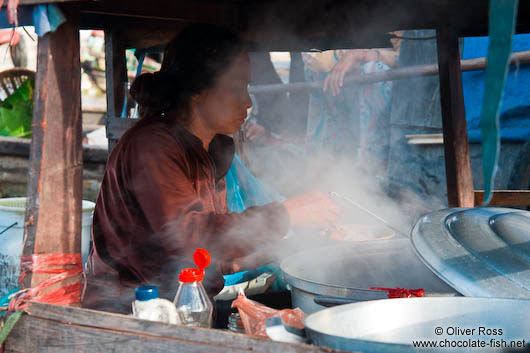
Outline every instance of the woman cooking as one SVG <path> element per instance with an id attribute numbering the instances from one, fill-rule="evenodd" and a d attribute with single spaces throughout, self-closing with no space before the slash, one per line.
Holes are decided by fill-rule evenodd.
<path id="1" fill-rule="evenodd" d="M 234 153 L 233 141 L 228 135 L 237 131 L 244 121 L 251 103 L 247 88 L 250 78 L 250 62 L 243 42 L 229 30 L 210 25 L 191 25 L 168 44 L 160 71 L 153 74 L 142 74 L 132 83 L 131 94 L 138 102 L 141 119 L 122 136 L 110 155 L 96 204 L 93 223 L 93 249 L 87 263 L 87 285 L 83 301 L 83 307 L 129 314 L 135 286 L 146 284 L 158 285 L 162 297 L 173 298 L 178 284 L 177 275 L 183 267 L 193 267 L 192 254 L 199 246 L 211 252 L 213 265 L 207 268 L 204 285 L 210 295 L 216 294 L 223 286 L 222 274 L 242 270 L 252 265 L 247 259 L 258 250 L 283 237 L 291 226 L 326 228 L 338 217 L 338 209 L 323 194 L 316 192 L 290 199 L 282 203 L 272 203 L 259 207 L 252 207 L 241 213 L 227 213 L 224 177 L 231 165 Z"/>

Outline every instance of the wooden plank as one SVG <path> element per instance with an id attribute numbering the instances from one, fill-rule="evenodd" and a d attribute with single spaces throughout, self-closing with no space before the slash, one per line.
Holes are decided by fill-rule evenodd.
<path id="1" fill-rule="evenodd" d="M 0 155 L 25 156 L 29 156 L 30 152 L 30 146 L 31 140 L 19 138 L 11 137 L 0 136 Z"/>
<path id="2" fill-rule="evenodd" d="M 227 348 L 221 344 L 215 344 L 199 342 L 194 342 L 165 338 L 138 333 L 130 333 L 120 330 L 110 330 L 73 325 L 26 316 L 22 318 L 10 335 L 5 344 L 5 353 L 16 353 L 34 352 L 47 353 L 105 353 L 109 352 L 118 353 L 152 353 L 180 352 L 185 353 L 216 352 L 251 352 L 231 346 Z"/>
<path id="3" fill-rule="evenodd" d="M 67 21 L 54 32 L 39 38 L 35 89 L 29 176 L 27 193 L 28 197 L 25 220 L 24 255 L 51 253 L 81 253 L 81 229 L 82 169 L 82 129 L 80 85 L 81 73 L 79 50 L 79 30 L 78 21 L 74 14 L 70 14 Z M 51 275 L 37 274 L 33 276 L 27 276 L 23 284 L 24 288 L 33 287 Z"/>
<path id="4" fill-rule="evenodd" d="M 118 34 L 119 28 L 108 25 L 105 29 L 105 51 L 106 73 L 107 110 L 107 119 L 110 117 L 120 116 L 124 98 L 124 84 L 128 82 L 125 53 L 125 47 Z M 116 142 L 114 139 L 109 139 L 109 154 Z M 108 123 L 106 128 L 108 133 L 109 129 Z"/>
<path id="5" fill-rule="evenodd" d="M 28 352 L 32 351 L 47 352 L 166 352 L 170 351 L 187 352 L 305 352 L 312 353 L 333 351 L 328 349 L 309 345 L 297 344 L 288 344 L 252 337 L 223 330 L 197 328 L 146 321 L 123 315 L 70 307 L 63 307 L 46 304 L 32 303 L 28 309 L 29 315 L 24 316 L 12 332 L 6 343 L 6 352 Z"/>
<path id="6" fill-rule="evenodd" d="M 29 157 L 30 153 L 30 146 L 31 140 L 27 139 L 0 136 L 0 155 L 20 156 L 25 157 Z M 98 146 L 87 145 L 83 145 L 83 162 L 105 162 L 107 158 L 108 152 L 107 148 L 102 148 Z"/>
<path id="7" fill-rule="evenodd" d="M 460 56 L 458 38 L 455 34 L 440 28 L 437 32 L 438 59 L 440 80 L 440 90 L 443 125 L 446 172 L 448 203 L 449 207 L 474 207 L 474 192 L 469 153 L 469 148 L 466 125 L 460 62 Z"/>
<path id="8" fill-rule="evenodd" d="M 145 49 L 164 45 L 185 27 L 194 22 L 209 23 L 227 26 L 233 26 L 237 18 L 237 4 L 231 1 L 211 2 L 194 2 L 154 0 L 148 3 L 137 1 L 133 3 L 128 0 L 113 0 L 95 4 L 89 3 L 81 4 L 80 8 L 83 15 L 83 25 L 88 28 L 93 26 L 98 27 L 105 22 L 107 27 L 111 26 L 120 40 L 120 44 L 125 48 Z"/>
<path id="9" fill-rule="evenodd" d="M 492 199 L 488 206 L 530 206 L 530 190 L 494 190 Z M 475 204 L 482 204 L 484 197 L 484 190 L 477 190 L 474 192 Z"/>
<path id="10" fill-rule="evenodd" d="M 294 50 L 297 43 L 303 47 L 323 49 L 332 48 L 365 48 L 376 47 L 385 33 L 396 30 L 428 28 L 438 28 L 447 25 L 456 30 L 471 27 L 476 31 L 487 33 L 487 3 L 476 1 L 468 1 L 464 7 L 456 0 L 442 1 L 427 1 L 405 0 L 399 2 L 388 0 L 350 1 L 317 0 L 312 2 L 273 0 L 268 1 L 250 0 L 241 3 L 241 14 L 237 25 L 248 34 L 248 39 L 264 43 L 285 43 Z"/>
<path id="11" fill-rule="evenodd" d="M 407 144 L 412 145 L 439 145 L 443 144 L 443 134 L 412 134 L 408 135 L 404 135 L 407 140 Z"/>
<path id="12" fill-rule="evenodd" d="M 136 0 L 112 0 L 81 4 L 80 10 L 84 13 L 105 16 L 128 18 L 133 21 L 140 19 L 145 19 L 154 22 L 159 20 L 164 21 L 183 21 L 188 23 L 193 22 L 213 23 L 229 25 L 235 23 L 237 12 L 237 2 L 229 1 L 180 1 L 152 0 L 148 2 Z"/>
<path id="13" fill-rule="evenodd" d="M 454 0 L 436 1 L 414 0 L 405 0 L 398 2 L 389 0 L 353 1 L 317 0 L 309 2 L 301 0 L 294 0 L 287 2 L 282 0 L 210 1 L 167 1 L 163 0 L 141 1 L 113 0 L 114 1 L 87 2 L 81 3 L 84 26 L 92 28 L 102 26 L 102 18 L 128 29 L 124 33 L 127 47 L 145 48 L 165 44 L 174 34 L 175 28 L 193 22 L 203 22 L 221 24 L 233 27 L 261 49 L 273 50 L 301 50 L 335 48 L 358 48 L 374 47 L 385 41 L 386 33 L 395 30 L 427 28 L 450 28 L 461 36 L 488 35 L 488 2 L 480 0 L 467 1 L 464 7 L 460 1 Z M 518 31 L 530 31 L 529 3 L 521 1 L 517 26 Z M 146 33 L 144 28 L 151 28 L 153 34 Z M 395 16 L 388 16 L 389 12 Z"/>

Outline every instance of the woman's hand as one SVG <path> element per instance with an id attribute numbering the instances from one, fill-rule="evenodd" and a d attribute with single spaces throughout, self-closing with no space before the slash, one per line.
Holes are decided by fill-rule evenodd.
<path id="1" fill-rule="evenodd" d="M 224 275 L 231 274 L 242 271 L 251 270 L 264 265 L 273 261 L 277 259 L 271 249 L 262 249 L 243 257 L 236 258 L 232 260 L 220 261 L 217 265 L 217 271 Z"/>
<path id="2" fill-rule="evenodd" d="M 301 226 L 321 229 L 330 227 L 337 219 L 340 213 L 339 209 L 329 198 L 319 191 L 317 191 L 288 199 L 283 203 L 290 217 L 291 226 Z"/>
<path id="3" fill-rule="evenodd" d="M 272 145 L 278 143 L 278 139 L 271 135 L 271 133 L 263 126 L 258 123 L 254 122 L 246 122 L 244 129 L 244 138 L 252 142 L 264 145 Z"/>

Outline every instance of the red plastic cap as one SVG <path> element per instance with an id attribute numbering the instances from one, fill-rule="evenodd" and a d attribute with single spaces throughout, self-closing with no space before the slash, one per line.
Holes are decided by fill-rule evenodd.
<path id="1" fill-rule="evenodd" d="M 204 249 L 200 248 L 198 248 L 195 252 L 193 256 L 194 261 L 198 268 L 203 270 L 210 265 L 211 261 L 211 257 L 208 251 Z"/>
<path id="2" fill-rule="evenodd" d="M 200 269 L 194 268 L 185 268 L 187 269 L 183 269 L 179 275 L 179 281 L 182 282 L 189 283 L 202 281 L 204 278 L 204 271 Z"/>
<path id="3" fill-rule="evenodd" d="M 189 283 L 201 281 L 204 279 L 204 272 L 205 268 L 209 266 L 211 262 L 211 258 L 209 253 L 204 249 L 198 248 L 195 252 L 193 256 L 194 261 L 198 268 L 189 268 L 183 269 L 179 275 L 179 281 L 182 282 Z"/>

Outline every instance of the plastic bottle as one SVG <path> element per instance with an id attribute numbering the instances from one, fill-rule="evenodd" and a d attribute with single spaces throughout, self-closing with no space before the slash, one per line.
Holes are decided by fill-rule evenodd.
<path id="1" fill-rule="evenodd" d="M 135 295 L 136 299 L 132 304 L 133 316 L 141 319 L 176 324 L 177 322 L 177 316 L 176 309 L 173 303 L 168 300 L 159 297 L 158 292 L 158 288 L 155 286 L 142 286 L 135 289 Z"/>
<path id="2" fill-rule="evenodd" d="M 195 252 L 193 256 L 194 261 L 198 268 L 187 268 L 182 270 L 179 275 L 179 286 L 174 301 L 177 312 L 177 322 L 182 325 L 198 327 L 211 327 L 213 306 L 207 295 L 202 283 L 204 276 L 204 270 L 211 262 L 210 254 L 206 250 L 198 248 Z"/>

